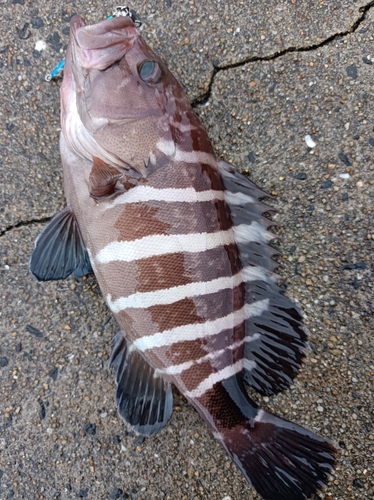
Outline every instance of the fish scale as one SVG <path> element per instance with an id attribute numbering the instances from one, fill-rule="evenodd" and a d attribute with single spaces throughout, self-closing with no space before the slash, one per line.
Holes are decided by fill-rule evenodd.
<path id="1" fill-rule="evenodd" d="M 61 151 L 67 207 L 57 214 L 37 238 L 30 262 L 30 270 L 41 281 L 63 279 L 72 274 L 77 278 L 93 271 L 105 298 L 120 327 L 114 341 L 109 364 L 115 367 L 116 401 L 118 412 L 126 426 L 144 435 L 153 435 L 166 425 L 172 413 L 172 383 L 189 400 L 206 422 L 213 434 L 257 491 L 267 500 L 300 500 L 308 497 L 324 485 L 334 463 L 335 447 L 331 442 L 299 426 L 261 409 L 247 396 L 246 383 L 262 394 L 272 395 L 287 388 L 299 371 L 305 352 L 307 338 L 299 311 L 278 287 L 277 262 L 272 258 L 279 253 L 269 244 L 277 236 L 269 229 L 276 224 L 263 215 L 273 209 L 260 200 L 267 195 L 229 164 L 216 158 L 208 137 L 177 81 L 164 64 L 144 42 L 130 17 L 121 17 L 87 27 L 81 17 L 75 15 L 71 20 L 70 41 L 67 50 L 61 96 Z"/>

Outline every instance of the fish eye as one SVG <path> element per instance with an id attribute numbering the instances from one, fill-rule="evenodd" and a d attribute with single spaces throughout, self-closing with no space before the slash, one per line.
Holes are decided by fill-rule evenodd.
<path id="1" fill-rule="evenodd" d="M 155 84 L 160 80 L 161 76 L 161 70 L 157 62 L 149 60 L 145 60 L 139 67 L 138 70 L 140 78 L 146 83 L 151 84 Z"/>

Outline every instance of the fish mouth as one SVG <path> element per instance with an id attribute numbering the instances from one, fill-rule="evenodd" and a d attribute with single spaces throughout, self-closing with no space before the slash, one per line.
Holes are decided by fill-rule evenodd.
<path id="1" fill-rule="evenodd" d="M 71 37 L 73 49 L 81 66 L 87 69 L 93 69 L 104 70 L 122 58 L 128 50 L 130 50 L 139 34 L 131 18 L 122 16 L 108 20 L 103 21 L 94 25 L 87 25 L 81 16 L 76 15 L 70 20 Z"/>
<path id="2" fill-rule="evenodd" d="M 86 26 L 86 24 L 84 20 L 81 16 L 77 15 L 75 15 L 71 18 L 70 23 L 70 34 L 74 36 L 76 30 L 82 27 Z"/>

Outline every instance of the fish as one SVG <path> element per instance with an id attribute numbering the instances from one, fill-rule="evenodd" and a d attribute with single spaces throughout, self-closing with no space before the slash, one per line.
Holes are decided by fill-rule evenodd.
<path id="1" fill-rule="evenodd" d="M 265 500 L 301 500 L 309 497 L 325 485 L 336 461 L 336 447 L 331 441 L 259 407 L 249 396 L 248 385 L 262 395 L 271 396 L 288 388 L 299 372 L 306 353 L 307 335 L 301 312 L 280 287 L 275 256 L 280 252 L 270 243 L 277 238 L 269 213 L 273 210 L 264 200 L 268 195 L 230 164 L 216 157 L 210 139 L 178 82 L 166 65 L 145 42 L 130 16 L 122 16 L 87 26 L 81 16 L 75 15 L 70 21 L 70 34 L 61 89 L 61 124 L 60 147 L 63 169 L 66 207 L 52 219 L 37 238 L 30 260 L 30 271 L 39 281 L 60 280 L 72 275 L 77 279 L 93 271 L 108 306 L 119 325 L 109 362 L 115 369 L 115 398 L 118 414 L 127 427 L 145 436 L 153 435 L 165 427 L 173 411 L 172 386 L 176 387 L 200 414 L 216 439 L 239 468 L 246 479 Z"/>

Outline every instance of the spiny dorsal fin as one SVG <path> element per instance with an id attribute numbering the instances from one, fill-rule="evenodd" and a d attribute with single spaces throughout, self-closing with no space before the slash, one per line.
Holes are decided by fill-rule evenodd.
<path id="1" fill-rule="evenodd" d="M 156 374 L 154 369 L 142 358 L 138 351 L 129 349 L 124 335 L 121 331 L 115 336 L 113 348 L 109 362 L 109 366 L 116 366 L 115 382 L 117 387 L 116 398 L 118 413 L 128 427 L 143 435 L 151 435 L 156 433 L 166 425 L 171 415 L 173 402 L 171 384 Z"/>
<path id="2" fill-rule="evenodd" d="M 83 241 L 79 227 L 74 214 L 69 207 L 65 207 L 62 211 L 57 214 L 53 218 L 38 236 L 35 242 L 35 246 L 30 259 L 29 268 L 33 275 L 40 281 L 44 281 L 65 279 L 72 274 L 77 278 L 81 277 L 92 272 L 90 260 Z"/>
<path id="3" fill-rule="evenodd" d="M 250 278 L 246 284 L 246 303 L 249 304 L 263 300 L 269 301 L 266 310 L 259 316 L 249 318 L 246 322 L 245 357 L 244 380 L 260 393 L 268 395 L 275 394 L 287 388 L 298 373 L 305 353 L 307 337 L 302 324 L 302 318 L 298 309 L 283 293 L 277 282 L 281 278 L 274 271 L 280 265 L 272 258 L 280 253 L 267 243 L 277 236 L 267 229 L 276 224 L 262 214 L 274 210 L 259 199 L 269 196 L 227 162 L 219 161 L 219 168 L 224 182 L 226 202 L 229 206 L 241 262 L 243 268 L 252 269 Z M 242 231 L 252 231 L 254 235 L 253 241 L 240 244 Z"/>
<path id="4" fill-rule="evenodd" d="M 219 161 L 218 164 L 225 188 L 225 199 L 229 207 L 234 230 L 235 234 L 247 225 L 250 232 L 250 225 L 256 233 L 257 237 L 250 241 L 243 244 L 238 243 L 239 250 L 243 268 L 249 265 L 255 266 L 274 274 L 275 281 L 280 277 L 273 272 L 279 266 L 273 259 L 274 256 L 279 255 L 279 251 L 268 244 L 272 239 L 276 239 L 277 235 L 267 230 L 273 226 L 278 226 L 275 222 L 262 215 L 267 212 L 275 212 L 275 209 L 260 200 L 260 198 L 272 197 L 259 188 L 246 177 L 240 173 L 231 165 L 223 161 Z M 239 240 L 241 234 L 236 234 Z M 237 231 L 236 226 L 241 226 Z"/>

